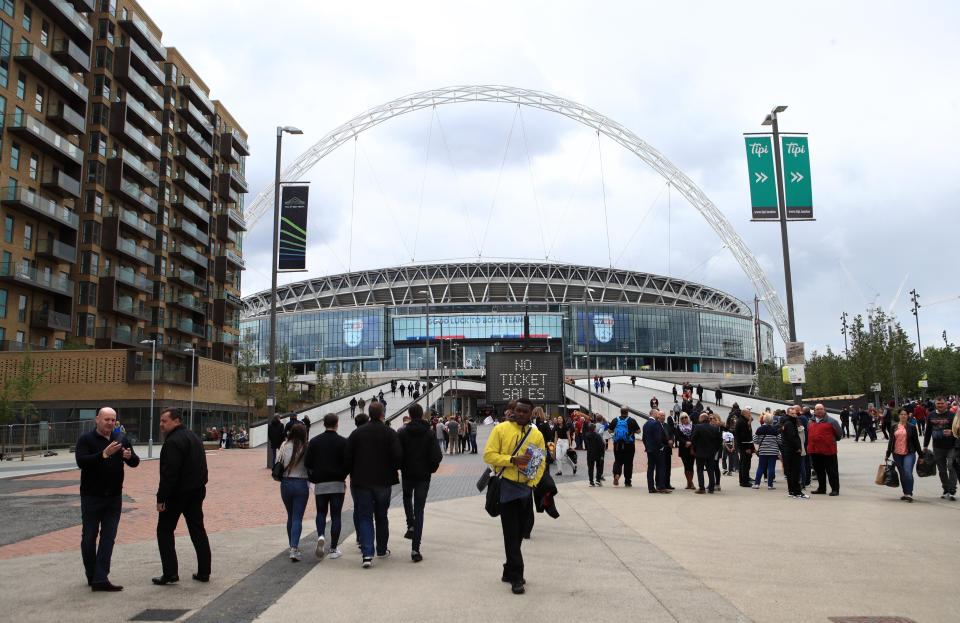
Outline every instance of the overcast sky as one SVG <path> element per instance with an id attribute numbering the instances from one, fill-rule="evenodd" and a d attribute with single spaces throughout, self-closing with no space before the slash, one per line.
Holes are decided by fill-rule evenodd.
<path id="1" fill-rule="evenodd" d="M 778 225 L 751 222 L 743 132 L 756 132 L 772 105 L 786 104 L 781 130 L 809 132 L 815 221 L 790 225 L 798 336 L 811 349 L 842 348 L 840 312 L 861 313 L 873 303 L 892 310 L 916 340 L 908 290 L 920 293 L 921 344 L 960 343 L 960 250 L 957 246 L 960 125 L 960 5 L 953 2 L 476 2 L 363 2 L 215 0 L 139 0 L 163 32 L 163 44 L 177 47 L 250 135 L 252 154 L 247 161 L 248 203 L 273 180 L 276 125 L 296 125 L 306 133 L 284 139 L 284 167 L 330 131 L 368 109 L 407 94 L 452 85 L 502 84 L 549 92 L 583 104 L 626 126 L 689 175 L 718 207 L 752 250 L 785 301 Z M 399 116 L 359 135 L 317 164 L 304 178 L 311 182 L 308 273 L 281 275 L 281 283 L 343 271 L 458 258 L 524 258 L 615 267 L 687 278 L 719 288 L 752 303 L 752 284 L 697 210 L 635 155 L 576 122 L 556 114 L 504 104 L 470 102 Z M 271 220 L 259 219 L 245 239 L 244 295 L 269 288 Z"/>

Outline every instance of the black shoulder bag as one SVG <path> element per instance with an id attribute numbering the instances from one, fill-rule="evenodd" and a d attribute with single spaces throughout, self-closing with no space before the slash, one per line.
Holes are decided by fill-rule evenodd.
<path id="1" fill-rule="evenodd" d="M 502 468 L 499 472 L 489 478 L 486 488 L 486 492 L 485 511 L 492 517 L 496 517 L 500 515 L 501 477 L 506 468 Z M 511 453 L 511 458 L 520 449 L 528 437 L 532 429 L 531 425 L 522 437 L 517 445 Z"/>

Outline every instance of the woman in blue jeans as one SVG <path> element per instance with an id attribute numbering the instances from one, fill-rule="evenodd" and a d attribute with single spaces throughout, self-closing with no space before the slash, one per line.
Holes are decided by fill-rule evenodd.
<path id="1" fill-rule="evenodd" d="M 778 432 L 771 424 L 774 415 L 770 413 L 763 413 L 760 425 L 755 433 L 753 441 L 759 458 L 759 463 L 755 476 L 753 488 L 759 490 L 761 481 L 766 475 L 768 490 L 775 490 L 774 482 L 776 471 L 776 466 L 780 452 L 780 437 Z"/>
<path id="2" fill-rule="evenodd" d="M 298 422 L 291 428 L 288 438 L 280 448 L 278 460 L 285 467 L 280 487 L 281 497 L 287 512 L 287 533 L 290 550 L 289 557 L 293 563 L 301 560 L 302 554 L 299 548 L 303 517 L 309 497 L 309 486 L 304 458 L 307 447 L 307 436 L 306 427 Z"/>
<path id="3" fill-rule="evenodd" d="M 916 425 L 909 422 L 911 416 L 904 408 L 899 411 L 899 422 L 894 428 L 888 442 L 885 459 L 889 459 L 892 455 L 899 473 L 903 494 L 900 499 L 907 502 L 913 503 L 913 486 L 914 482 L 913 471 L 917 458 L 917 454 L 921 449 L 918 431 Z"/>

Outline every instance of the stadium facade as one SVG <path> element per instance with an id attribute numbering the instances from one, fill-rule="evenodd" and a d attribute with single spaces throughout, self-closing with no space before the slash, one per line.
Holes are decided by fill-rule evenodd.
<path id="1" fill-rule="evenodd" d="M 592 370 L 650 370 L 752 374 L 757 356 L 755 331 L 759 330 L 761 359 L 773 359 L 773 327 L 762 321 L 756 328 L 751 307 L 735 297 L 701 284 L 642 272 L 566 264 L 527 262 L 467 262 L 417 265 L 360 271 L 308 279 L 278 287 L 278 354 L 285 346 L 297 374 L 312 374 L 322 359 L 328 372 L 361 369 L 368 372 L 435 370 L 442 368 L 483 368 L 487 352 L 521 347 L 526 319 L 529 325 L 528 345 L 563 352 L 566 369 L 586 369 L 588 348 Z M 255 360 L 265 368 L 269 362 L 270 290 L 242 299 L 241 336 L 255 352 Z"/>

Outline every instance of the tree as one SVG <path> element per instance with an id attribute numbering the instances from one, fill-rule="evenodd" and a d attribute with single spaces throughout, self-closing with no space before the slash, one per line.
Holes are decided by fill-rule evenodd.
<path id="1" fill-rule="evenodd" d="M 853 393 L 870 394 L 872 384 L 879 383 L 884 393 L 889 396 L 897 395 L 904 397 L 914 394 L 922 374 L 923 366 L 915 347 L 898 322 L 891 318 L 881 309 L 872 309 L 867 315 L 866 324 L 862 315 L 856 315 L 850 328 L 851 343 L 847 365 L 847 373 Z"/>
<path id="2" fill-rule="evenodd" d="M 924 361 L 928 384 L 927 391 L 929 395 L 951 395 L 960 392 L 960 349 L 947 346 L 942 348 L 930 347 L 924 349 Z"/>
<path id="3" fill-rule="evenodd" d="M 245 399 L 247 410 L 247 429 L 249 429 L 251 417 L 251 406 L 254 401 L 257 390 L 255 382 L 258 375 L 256 340 L 251 332 L 246 332 L 243 337 L 238 354 L 237 367 L 237 394 Z"/>
<path id="4" fill-rule="evenodd" d="M 314 399 L 317 403 L 324 402 L 325 398 L 330 392 L 330 387 L 326 380 L 327 368 L 327 364 L 325 360 L 320 360 L 317 365 L 316 376 L 316 381 Z"/>
<path id="5" fill-rule="evenodd" d="M 345 381 L 340 366 L 337 366 L 336 370 L 332 378 L 331 383 L 330 398 L 335 399 L 340 397 L 346 393 L 346 388 Z"/>
<path id="6" fill-rule="evenodd" d="M 347 392 L 351 394 L 358 393 L 365 386 L 362 374 L 358 367 L 354 367 L 348 375 L 347 382 Z"/>
<path id="7" fill-rule="evenodd" d="M 806 364 L 804 394 L 812 396 L 834 396 L 848 393 L 848 389 L 846 363 L 844 359 L 832 351 L 828 345 L 825 355 L 814 351 Z"/>
<path id="8" fill-rule="evenodd" d="M 12 379 L 9 379 L 0 386 L 0 425 L 4 425 L 12 419 L 14 412 L 12 396 Z M 0 458 L 4 457 L 7 447 L 0 447 Z M 7 438 L 5 446 L 12 446 L 13 440 Z"/>
<path id="9" fill-rule="evenodd" d="M 21 359 L 17 374 L 12 380 L 11 387 L 14 397 L 19 403 L 23 426 L 21 450 L 21 461 L 25 460 L 25 453 L 27 434 L 27 428 L 36 410 L 32 402 L 48 371 L 35 369 L 29 349 Z"/>
<path id="10" fill-rule="evenodd" d="M 791 400 L 791 387 L 783 383 L 781 371 L 775 366 L 769 363 L 762 363 L 758 371 L 758 377 L 759 395 L 764 397 L 785 400 Z"/>
<path id="11" fill-rule="evenodd" d="M 281 351 L 281 356 L 276 369 L 277 377 L 275 385 L 276 412 L 284 412 L 288 411 L 293 397 L 291 386 L 294 374 L 294 370 L 289 357 L 289 349 L 287 345 L 284 345 Z"/>

